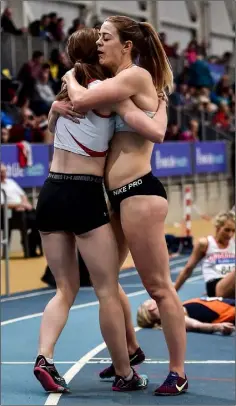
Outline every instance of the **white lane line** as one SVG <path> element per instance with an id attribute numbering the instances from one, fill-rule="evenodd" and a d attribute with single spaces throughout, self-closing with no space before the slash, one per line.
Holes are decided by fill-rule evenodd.
<path id="1" fill-rule="evenodd" d="M 208 365 L 215 364 L 235 364 L 235 360 L 187 360 L 186 359 L 185 364 L 210 364 Z M 34 365 L 35 361 L 4 361 L 0 363 L 2 364 L 0 365 L 12 365 L 16 366 L 27 365 Z M 111 364 L 111 361 L 112 362 L 110 358 L 98 358 L 94 357 L 89 360 L 86 364 Z M 168 364 L 169 360 L 146 359 L 143 363 L 146 364 Z M 81 364 L 81 361 L 55 361 L 56 365 L 70 365 Z M 83 361 L 82 364 L 84 365 Z"/>
<path id="2" fill-rule="evenodd" d="M 87 353 L 82 358 L 78 360 L 78 362 L 69 369 L 64 376 L 64 378 L 69 385 L 70 382 L 79 371 L 94 357 L 100 352 L 107 347 L 106 346 L 106 345 L 103 341 L 103 343 L 99 345 L 92 350 Z M 57 405 L 59 401 L 62 394 L 60 393 L 56 393 L 58 394 L 50 394 L 47 399 L 44 405 L 48 405 L 52 406 Z M 135 330 L 136 332 L 142 329 L 140 327 L 136 327 Z"/>
<path id="3" fill-rule="evenodd" d="M 28 298 L 40 296 L 53 293 L 54 291 L 55 293 L 55 289 L 51 289 L 43 291 L 19 295 L 20 296 L 9 297 L 1 299 L 2 304 L 4 302 L 5 302 L 18 300 Z"/>
<path id="4" fill-rule="evenodd" d="M 36 313 L 8 320 L 1 322 L 1 326 L 3 326 L 21 321 L 28 320 L 34 318 L 41 317 L 43 314 L 43 312 L 39 312 L 41 313 Z M 98 305 L 99 303 L 98 301 L 94 301 L 94 302 L 85 303 L 85 304 L 76 305 L 72 306 L 70 310 L 74 310 Z M 128 294 L 126 295 L 129 297 L 133 297 L 147 293 L 145 289 L 139 291 Z M 202 276 L 200 275 L 198 276 L 194 276 L 187 280 L 187 283 L 190 283 L 202 278 Z"/>
<path id="5" fill-rule="evenodd" d="M 40 296 L 53 293 L 54 291 L 55 293 L 55 289 L 51 289 L 49 290 L 43 291 L 30 293 L 19 295 L 13 297 L 9 297 L 1 299 L 2 304 L 3 303 L 5 302 L 18 300 L 23 299 Z M 170 266 L 172 269 L 172 266 L 187 262 L 187 258 L 180 258 L 178 259 L 170 260 Z M 137 273 L 137 271 L 131 271 L 129 272 L 121 271 L 119 278 L 122 278 L 134 275 L 138 274 Z M 93 288 L 87 287 L 82 287 L 81 290 L 93 290 Z M 132 269 L 132 268 L 133 267 L 129 268 Z"/>
<path id="6" fill-rule="evenodd" d="M 37 313 L 24 316 L 8 320 L 1 322 L 1 326 L 3 326 L 21 321 L 28 320 L 34 318 L 41 317 L 43 314 L 43 312 L 39 312 L 41 313 Z M 71 307 L 70 311 L 73 310 L 89 307 L 98 305 L 100 303 L 97 301 L 93 301 L 95 302 L 84 303 L 86 304 L 75 305 Z M 129 297 L 133 297 L 145 294 L 146 293 L 147 293 L 145 289 L 139 291 L 131 293 L 127 295 Z"/>

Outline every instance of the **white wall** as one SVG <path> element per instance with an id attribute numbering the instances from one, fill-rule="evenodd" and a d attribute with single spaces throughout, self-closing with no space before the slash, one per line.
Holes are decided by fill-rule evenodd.
<path id="1" fill-rule="evenodd" d="M 149 17 L 148 10 L 146 11 L 141 11 L 138 6 L 138 2 L 136 1 L 126 1 L 120 0 L 122 1 L 118 1 L 112 0 L 114 1 L 97 1 L 97 8 L 98 12 L 101 17 L 101 18 L 105 18 L 110 15 L 117 14 L 123 15 L 127 15 L 134 18 L 142 17 L 147 18 Z"/>
<path id="2" fill-rule="evenodd" d="M 221 54 L 226 51 L 233 52 L 234 42 L 235 33 L 233 32 L 229 18 L 224 1 L 210 1 L 210 7 L 209 11 L 210 17 L 210 27 L 211 51 L 212 54 Z"/>

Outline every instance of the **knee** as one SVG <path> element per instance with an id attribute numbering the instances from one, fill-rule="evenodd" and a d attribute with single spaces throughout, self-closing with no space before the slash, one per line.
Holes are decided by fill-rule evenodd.
<path id="1" fill-rule="evenodd" d="M 151 298 L 157 302 L 157 304 L 171 296 L 171 293 L 175 290 L 173 286 L 171 281 L 165 280 L 159 281 L 159 283 L 153 284 L 147 289 L 147 290 Z"/>
<path id="2" fill-rule="evenodd" d="M 57 285 L 57 294 L 59 294 L 62 300 L 66 303 L 69 308 L 73 305 L 74 302 L 80 287 L 79 283 L 74 282 L 73 284 L 65 283 Z"/>

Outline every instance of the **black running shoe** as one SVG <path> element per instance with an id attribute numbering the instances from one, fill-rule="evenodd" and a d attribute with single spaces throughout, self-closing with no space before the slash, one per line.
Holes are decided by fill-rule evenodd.
<path id="1" fill-rule="evenodd" d="M 116 375 L 114 382 L 113 380 L 112 390 L 115 391 L 133 391 L 146 389 L 148 385 L 148 379 L 146 375 L 138 375 L 132 367 L 133 371 L 133 376 L 131 380 L 127 380 L 124 378 L 120 376 Z"/>
<path id="2" fill-rule="evenodd" d="M 53 364 L 48 363 L 45 357 L 41 355 L 39 355 L 36 360 L 34 368 L 34 374 L 41 384 L 45 390 L 45 391 L 55 393 L 65 393 L 70 392 L 69 388 L 65 381 L 63 377 L 61 377 Z"/>
<path id="3" fill-rule="evenodd" d="M 141 364 L 145 359 L 145 355 L 141 348 L 139 347 L 134 354 L 133 354 L 129 356 L 130 360 L 130 365 L 133 366 Z M 112 363 L 110 366 L 102 371 L 101 371 L 99 375 L 101 379 L 109 379 L 114 377 L 115 375 L 115 369 Z"/>

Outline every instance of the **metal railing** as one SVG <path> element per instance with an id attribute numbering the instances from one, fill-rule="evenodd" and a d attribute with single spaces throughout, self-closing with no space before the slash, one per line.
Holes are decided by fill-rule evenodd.
<path id="1" fill-rule="evenodd" d="M 1 239 L 1 244 L 3 247 L 3 254 L 5 261 L 5 285 L 6 295 L 9 296 L 10 292 L 10 285 L 9 264 L 9 232 L 8 213 L 7 196 L 5 191 L 2 188 L 1 192 L 2 192 L 4 197 L 3 214 L 4 219 L 3 220 L 4 224 L 3 233 L 3 239 Z"/>
<path id="2" fill-rule="evenodd" d="M 233 138 L 232 134 L 234 133 L 233 131 L 229 132 L 224 131 L 220 128 L 216 127 L 212 124 L 210 124 L 212 120 L 212 115 L 203 111 L 198 111 L 196 108 L 192 110 L 187 107 L 179 106 L 175 106 L 171 103 L 168 108 L 169 112 L 168 113 L 169 118 L 169 122 L 173 122 L 177 124 L 180 129 L 187 128 L 189 124 L 190 120 L 195 119 L 199 122 L 200 132 L 200 141 L 207 141 L 226 140 L 232 142 Z"/>

